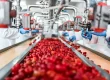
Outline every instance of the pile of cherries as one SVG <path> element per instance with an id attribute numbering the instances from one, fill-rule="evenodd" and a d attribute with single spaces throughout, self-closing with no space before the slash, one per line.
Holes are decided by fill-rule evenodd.
<path id="1" fill-rule="evenodd" d="M 10 73 L 9 77 L 5 78 L 5 80 L 106 80 L 105 78 L 101 76 L 101 75 L 94 67 L 90 67 L 83 63 L 81 59 L 77 57 L 73 51 L 62 43 L 61 41 L 57 39 L 50 38 L 48 39 L 44 39 L 39 42 L 32 50 L 30 50 L 29 54 L 22 62 L 15 65 L 11 70 L 11 75 Z"/>

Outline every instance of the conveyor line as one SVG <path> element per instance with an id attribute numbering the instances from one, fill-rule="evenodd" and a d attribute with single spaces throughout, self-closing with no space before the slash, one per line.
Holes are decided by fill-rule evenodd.
<path id="1" fill-rule="evenodd" d="M 82 39 L 81 41 L 78 41 L 77 44 L 90 51 L 96 54 L 97 55 L 101 56 L 103 58 L 110 61 L 110 57 L 109 50 L 104 47 L 100 47 L 95 44 L 94 43 L 91 47 L 91 44 L 83 44 L 83 43 Z"/>
<path id="2" fill-rule="evenodd" d="M 15 58 L 20 55 L 21 55 L 22 52 L 28 48 L 29 44 L 31 41 L 32 40 L 29 40 L 21 44 L 19 44 L 19 45 L 4 51 L 5 52 L 1 52 L 0 55 L 0 69 L 4 67 L 4 66 L 10 62 Z"/>
<path id="3" fill-rule="evenodd" d="M 24 58 L 27 54 L 28 56 L 28 53 L 30 50 L 31 49 L 37 44 L 37 42 L 32 45 L 33 46 L 28 47 L 28 49 L 22 53 L 23 54 L 17 57 L 17 58 L 10 62 L 10 63 L 0 70 L 0 75 L 1 73 L 0 80 L 4 80 L 5 77 L 9 75 L 10 71 L 11 68 L 17 63 L 21 62 Z M 107 72 L 103 70 L 99 67 L 90 61 L 80 53 L 68 44 L 60 38 L 59 38 L 63 43 L 74 51 L 78 57 L 82 59 L 84 63 L 85 63 L 89 66 L 92 66 L 96 67 L 96 68 L 101 74 L 103 76 L 108 80 L 110 80 L 110 76 Z"/>
<path id="4" fill-rule="evenodd" d="M 106 71 L 102 69 L 98 66 L 88 59 L 83 55 L 71 46 L 60 38 L 59 38 L 65 45 L 72 49 L 72 51 L 76 53 L 76 54 L 83 62 L 89 66 L 94 67 L 100 72 L 100 74 L 108 80 L 110 80 L 110 76 Z"/>
<path id="5" fill-rule="evenodd" d="M 87 57 L 89 57 L 89 61 L 90 60 L 94 61 L 95 64 L 100 65 L 102 69 L 110 70 L 110 61 L 107 60 L 99 56 L 95 53 L 90 51 L 91 50 L 89 50 L 85 48 L 81 47 L 77 50 L 81 50 L 83 52 L 87 52 Z"/>
<path id="6" fill-rule="evenodd" d="M 19 63 L 27 56 L 29 52 L 38 42 L 39 40 L 40 42 L 41 37 L 40 39 L 38 35 L 36 39 L 37 40 L 36 43 L 34 43 L 30 46 L 22 53 L 20 54 L 22 55 L 20 55 L 14 59 L 4 67 L 1 69 L 0 70 L 0 80 L 4 80 L 4 78 L 10 74 L 10 71 L 13 66 L 17 63 Z M 29 44 L 28 43 L 28 45 L 29 45 Z M 18 50 L 17 49 L 17 51 L 18 51 Z"/>

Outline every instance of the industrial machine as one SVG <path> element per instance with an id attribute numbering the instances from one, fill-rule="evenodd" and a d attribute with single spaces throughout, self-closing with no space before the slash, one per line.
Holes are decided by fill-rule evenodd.
<path id="1" fill-rule="evenodd" d="M 21 79 L 28 80 L 81 80 L 110 80 L 109 67 L 108 69 L 104 67 L 100 66 L 104 64 L 97 64 L 97 60 L 96 63 L 90 60 L 90 51 L 86 52 L 85 49 L 89 50 L 90 49 L 95 52 L 96 50 L 103 53 L 105 62 L 106 63 L 105 59 L 109 60 L 110 55 L 108 54 L 110 51 L 110 14 L 110 8 L 106 3 L 102 2 L 99 1 L 96 6 L 96 10 L 93 10 L 95 15 L 94 16 L 89 12 L 90 8 L 90 0 L 39 0 L 34 4 L 28 4 L 25 10 L 21 6 L 21 4 L 22 0 L 0 0 L 0 35 L 2 34 L 2 36 L 0 36 L 0 43 L 5 43 L 4 45 L 8 44 L 8 41 L 6 44 L 6 42 L 1 42 L 2 38 L 4 39 L 3 41 L 7 39 L 12 40 L 12 42 L 16 41 L 19 37 L 21 39 L 26 38 L 26 40 L 31 38 L 32 40 L 22 45 L 20 45 L 24 47 L 17 46 L 19 47 L 13 51 L 11 55 L 27 47 L 27 46 L 23 46 L 28 43 L 28 48 L 21 54 L 18 54 L 14 55 L 13 59 L 9 60 L 10 62 L 6 61 L 4 61 L 8 63 L 1 68 L 0 66 L 0 80 L 23 80 Z M 103 57 L 99 54 L 98 59 L 102 59 L 99 56 Z M 8 49 L 12 47 L 13 46 L 8 45 L 9 47 Z M 13 26 L 14 26 L 14 30 L 12 31 Z M 12 3 L 16 2 L 16 5 Z M 27 41 L 23 40 L 21 41 L 25 42 Z M 4 37 L 5 35 L 7 37 L 5 38 Z M 2 47 L 6 48 L 7 46 Z M 80 50 L 84 48 L 84 50 Z M 6 49 L 3 50 L 5 52 Z M 7 34 L 10 33 L 10 35 Z"/>

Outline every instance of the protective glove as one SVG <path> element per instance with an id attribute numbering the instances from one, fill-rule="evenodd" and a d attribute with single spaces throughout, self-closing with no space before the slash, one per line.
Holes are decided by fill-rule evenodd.
<path id="1" fill-rule="evenodd" d="M 76 40 L 76 36 L 72 36 L 69 38 L 69 42 L 70 41 L 72 42 Z"/>
<path id="2" fill-rule="evenodd" d="M 106 40 L 109 46 L 110 44 L 110 37 L 108 38 L 106 38 Z"/>
<path id="3" fill-rule="evenodd" d="M 69 34 L 68 32 L 63 32 L 63 36 L 65 37 L 70 35 Z"/>
<path id="4" fill-rule="evenodd" d="M 19 29 L 21 34 L 24 34 L 29 33 L 29 30 L 25 30 L 22 28 Z"/>
<path id="5" fill-rule="evenodd" d="M 83 38 L 91 40 L 92 38 L 92 33 L 89 31 L 84 31 L 84 30 L 83 28 L 81 35 Z"/>
<path id="6" fill-rule="evenodd" d="M 102 36 L 106 37 L 106 31 L 104 31 L 100 33 L 96 32 L 91 32 L 93 35 Z"/>
<path id="7" fill-rule="evenodd" d="M 32 30 L 32 33 L 36 34 L 34 33 L 39 33 L 39 30 Z"/>

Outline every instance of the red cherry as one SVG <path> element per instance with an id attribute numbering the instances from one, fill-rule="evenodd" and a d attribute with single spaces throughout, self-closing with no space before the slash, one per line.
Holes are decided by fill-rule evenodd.
<path id="1" fill-rule="evenodd" d="M 56 74 L 56 72 L 52 70 L 48 70 L 50 71 L 47 71 L 47 75 L 51 78 L 53 78 Z"/>
<path id="2" fill-rule="evenodd" d="M 23 80 L 30 80 L 30 78 L 26 78 Z"/>
<path id="3" fill-rule="evenodd" d="M 94 67 L 90 67 L 84 64 L 80 58 L 78 58 L 76 54 L 70 49 L 61 42 L 60 40 L 51 38 L 46 38 L 48 39 L 43 39 L 39 42 L 38 43 L 31 51 L 30 49 L 28 56 L 26 56 L 24 60 L 19 64 L 17 64 L 13 67 L 11 71 L 12 71 L 10 75 L 5 79 L 17 80 L 106 80 L 101 75 Z M 69 42 L 70 41 L 65 41 L 68 43 L 73 46 L 73 47 L 77 49 L 81 47 L 80 46 Z M 82 53 L 81 50 L 79 50 L 85 57 L 87 53 L 85 52 Z"/>
<path id="4" fill-rule="evenodd" d="M 12 80 L 20 80 L 20 76 L 18 75 L 17 75 L 13 77 Z"/>
<path id="5" fill-rule="evenodd" d="M 66 71 L 66 67 L 62 65 L 56 65 L 56 70 L 62 72 Z"/>
<path id="6" fill-rule="evenodd" d="M 29 46 L 33 45 L 31 44 L 33 43 L 29 43 Z"/>
<path id="7" fill-rule="evenodd" d="M 6 78 L 4 79 L 6 80 L 12 80 L 12 78 L 8 77 Z"/>
<path id="8" fill-rule="evenodd" d="M 34 44 L 36 42 L 36 38 L 33 42 Z"/>
<path id="9" fill-rule="evenodd" d="M 101 65 L 99 65 L 97 66 L 101 67 Z"/>
<path id="10" fill-rule="evenodd" d="M 83 73 L 82 80 L 90 80 L 87 75 L 84 75 Z"/>
<path id="11" fill-rule="evenodd" d="M 90 58 L 88 57 L 87 57 L 88 59 Z"/>
<path id="12" fill-rule="evenodd" d="M 54 80 L 68 80 L 63 76 L 58 74 L 58 75 L 55 76 Z"/>
<path id="13" fill-rule="evenodd" d="M 19 75 L 20 78 L 23 79 L 25 78 L 25 74 L 22 72 L 20 72 Z"/>
<path id="14" fill-rule="evenodd" d="M 32 58 L 32 63 L 35 63 L 37 60 L 37 58 L 35 57 Z"/>
<path id="15" fill-rule="evenodd" d="M 109 72 L 110 71 L 105 69 L 105 70 L 108 74 Z"/>
<path id="16" fill-rule="evenodd" d="M 37 78 L 35 77 L 31 77 L 30 80 L 37 80 Z"/>
<path id="17" fill-rule="evenodd" d="M 44 72 L 34 70 L 33 75 L 35 77 L 39 77 L 44 75 Z"/>
<path id="18" fill-rule="evenodd" d="M 32 73 L 33 71 L 32 67 L 28 66 L 30 67 L 25 68 L 25 73 L 28 74 Z"/>

